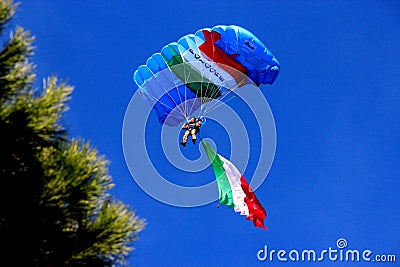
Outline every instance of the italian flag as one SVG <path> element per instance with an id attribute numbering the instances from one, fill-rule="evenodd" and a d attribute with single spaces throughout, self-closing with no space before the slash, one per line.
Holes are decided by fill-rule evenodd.
<path id="1" fill-rule="evenodd" d="M 234 208 L 235 212 L 239 212 L 241 215 L 245 215 L 247 220 L 252 220 L 254 225 L 255 226 L 267 230 L 267 228 L 264 224 L 264 220 L 266 217 L 266 211 L 256 197 L 252 189 L 239 171 L 231 162 L 215 152 L 213 148 L 202 139 L 202 144 L 210 161 L 215 174 L 219 192 L 219 202 L 231 208 Z"/>

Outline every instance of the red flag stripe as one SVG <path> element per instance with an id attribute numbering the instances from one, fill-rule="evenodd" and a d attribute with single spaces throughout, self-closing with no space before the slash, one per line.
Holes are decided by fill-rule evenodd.
<path id="1" fill-rule="evenodd" d="M 239 179 L 241 180 L 241 186 L 246 195 L 246 196 L 244 200 L 248 207 L 250 215 L 246 217 L 248 220 L 252 220 L 254 225 L 254 226 L 263 228 L 263 229 L 267 230 L 267 227 L 264 225 L 264 221 L 267 215 L 265 210 L 255 195 L 252 189 L 243 176 Z"/>

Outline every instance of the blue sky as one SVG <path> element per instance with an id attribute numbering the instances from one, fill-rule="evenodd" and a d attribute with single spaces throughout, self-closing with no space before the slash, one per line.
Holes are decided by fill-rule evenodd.
<path id="1" fill-rule="evenodd" d="M 147 219 L 148 224 L 137 242 L 130 263 L 135 266 L 300 266 L 344 266 L 339 262 L 300 263 L 258 260 L 255 254 L 266 245 L 271 249 L 299 250 L 310 249 L 320 251 L 329 247 L 337 248 L 335 243 L 340 237 L 347 240 L 349 249 L 371 250 L 376 254 L 395 254 L 400 261 L 399 159 L 400 147 L 400 81 L 400 4 L 396 1 L 197 1 L 192 3 L 188 1 L 51 1 L 22 1 L 14 23 L 29 29 L 36 38 L 36 54 L 33 59 L 37 66 L 38 82 L 53 73 L 75 86 L 69 110 L 63 119 L 72 136 L 81 136 L 88 140 L 110 159 L 110 172 L 116 185 L 113 191 L 116 197 L 131 205 L 139 216 Z M 264 41 L 281 63 L 282 71 L 273 86 L 260 86 L 275 118 L 277 140 L 276 155 L 268 176 L 256 194 L 267 210 L 267 231 L 255 228 L 252 224 L 230 210 L 216 207 L 216 202 L 198 208 L 179 208 L 164 204 L 145 194 L 133 180 L 125 162 L 122 146 L 122 125 L 127 106 L 136 89 L 132 79 L 133 71 L 152 54 L 183 35 L 218 24 L 237 24 L 248 29 Z M 372 263 L 358 262 L 345 266 L 364 266 Z M 221 150 L 229 152 L 226 142 L 221 141 Z M 154 123 L 155 139 L 153 145 L 160 138 Z M 204 131 L 213 135 L 212 123 Z M 395 266 L 389 263 L 375 265 Z"/>

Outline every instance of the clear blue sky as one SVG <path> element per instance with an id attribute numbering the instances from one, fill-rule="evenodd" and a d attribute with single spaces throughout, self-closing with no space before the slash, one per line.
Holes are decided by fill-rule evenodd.
<path id="1" fill-rule="evenodd" d="M 148 224 L 137 242 L 130 262 L 135 266 L 343 266 L 344 263 L 327 261 L 314 263 L 260 262 L 255 254 L 266 245 L 271 249 L 299 250 L 336 248 L 338 238 L 346 238 L 349 249 L 370 250 L 377 254 L 395 254 L 400 262 L 400 165 L 398 161 L 400 157 L 400 3 L 396 1 L 192 1 L 36 1 L 22 1 L 15 23 L 29 29 L 36 38 L 36 54 L 33 59 L 37 66 L 39 83 L 44 77 L 54 74 L 75 86 L 70 110 L 63 119 L 72 136 L 85 137 L 111 161 L 110 171 L 116 185 L 113 191 L 116 197 L 131 205 L 139 216 L 147 219 Z M 142 191 L 133 180 L 124 160 L 122 145 L 122 125 L 126 108 L 136 89 L 132 79 L 133 71 L 162 46 L 198 29 L 219 24 L 236 24 L 247 28 L 264 41 L 280 61 L 282 70 L 275 84 L 262 89 L 274 115 L 277 132 L 276 156 L 268 177 L 256 193 L 267 210 L 267 231 L 255 228 L 242 217 L 223 207 L 216 209 L 216 202 L 197 208 L 177 208 L 158 202 Z M 359 262 L 353 266 L 370 266 L 372 263 Z M 377 266 L 396 266 L 392 263 L 376 263 Z"/>

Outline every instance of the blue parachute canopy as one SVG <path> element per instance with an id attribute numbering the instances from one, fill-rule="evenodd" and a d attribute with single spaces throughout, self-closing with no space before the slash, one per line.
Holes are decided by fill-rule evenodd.
<path id="1" fill-rule="evenodd" d="M 279 74 L 280 68 L 279 62 L 261 41 L 249 31 L 239 26 L 219 26 L 202 29 L 193 34 L 185 35 L 177 41 L 164 46 L 159 53 L 155 53 L 147 60 L 145 65 L 140 66 L 134 73 L 134 80 L 138 86 L 143 99 L 149 103 L 155 111 L 160 123 L 172 126 L 176 126 L 189 117 L 200 108 L 200 116 L 205 115 L 214 101 L 219 100 L 231 92 L 251 82 L 257 85 L 264 84 L 273 84 Z"/>

